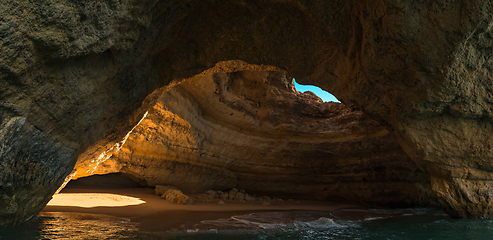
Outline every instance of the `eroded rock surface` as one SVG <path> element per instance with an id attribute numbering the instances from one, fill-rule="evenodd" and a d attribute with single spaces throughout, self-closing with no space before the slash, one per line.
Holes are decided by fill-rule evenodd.
<path id="1" fill-rule="evenodd" d="M 493 187 L 492 115 L 493 37 L 493 3 L 489 1 L 436 1 L 432 2 L 400 1 L 349 1 L 337 7 L 337 15 L 326 14 L 335 11 L 332 4 L 316 3 L 307 5 L 332 31 L 344 53 L 345 69 L 335 65 L 324 68 L 335 77 L 329 80 L 313 81 L 330 90 L 346 103 L 352 102 L 371 115 L 387 122 L 390 130 L 410 157 L 424 170 L 432 175 L 432 184 L 442 206 L 451 216 L 466 218 L 493 218 L 493 197 L 488 189 Z M 344 18 L 344 24 L 334 25 L 334 21 L 341 23 Z"/>
<path id="2" fill-rule="evenodd" d="M 385 128 L 361 112 L 347 107 L 340 103 L 324 103 L 315 96 L 294 91 L 293 81 L 284 72 L 241 70 L 243 71 L 205 73 L 186 80 L 170 89 L 158 90 L 159 95 L 157 102 L 140 123 L 129 135 L 120 152 L 94 167 L 94 161 L 79 162 L 76 167 L 77 173 L 74 178 L 95 174 L 122 172 L 143 180 L 149 185 L 173 185 L 188 193 L 200 193 L 208 190 L 244 189 L 249 192 L 309 199 L 326 199 L 343 198 L 352 201 L 383 205 L 399 205 L 430 204 L 435 201 L 429 183 L 429 175 L 421 172 L 402 150 Z M 231 66 L 238 65 L 235 69 L 262 68 L 238 62 L 224 62 L 213 69 L 222 69 L 222 65 Z"/>
<path id="3" fill-rule="evenodd" d="M 16 225 L 28 219 L 43 208 L 73 168 L 79 154 L 88 148 L 94 149 L 95 155 L 116 146 L 144 114 L 134 110 L 141 106 L 143 99 L 158 86 L 162 86 L 163 82 L 144 70 L 146 64 L 140 56 L 150 56 L 146 49 L 132 48 L 143 30 L 150 25 L 150 10 L 157 1 L 87 2 L 59 1 L 6 1 L 0 1 L 0 207 L 0 226 Z M 139 68 L 143 71 L 133 71 L 132 77 L 126 77 L 125 73 L 133 68 Z"/>
<path id="4" fill-rule="evenodd" d="M 88 2 L 84 1 L 22 1 L 0 0 L 0 165 L 0 206 L 9 206 L 0 210 L 0 226 L 18 224 L 41 209 L 69 173 L 78 156 L 96 159 L 107 159 L 120 148 L 125 136 L 143 116 L 145 112 L 135 112 L 149 93 L 173 80 L 191 77 L 221 61 L 238 59 L 255 64 L 268 64 L 284 69 L 299 82 L 316 84 L 333 93 L 346 104 L 353 104 L 387 126 L 399 143 L 417 165 L 432 176 L 432 186 L 442 205 L 450 215 L 461 217 L 486 218 L 493 217 L 493 204 L 491 196 L 492 176 L 491 74 L 493 70 L 492 1 L 465 0 L 451 1 L 346 0 L 252 1 L 185 1 L 133 0 Z"/>

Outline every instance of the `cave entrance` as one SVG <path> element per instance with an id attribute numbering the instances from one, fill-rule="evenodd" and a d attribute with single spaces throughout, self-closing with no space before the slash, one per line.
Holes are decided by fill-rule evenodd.
<path id="1" fill-rule="evenodd" d="M 295 79 L 293 79 L 294 84 L 297 91 L 306 93 L 307 91 L 312 93 L 319 97 L 325 102 L 340 102 L 335 96 L 328 92 L 316 86 L 310 85 L 302 85 L 298 83 L 297 83 Z"/>

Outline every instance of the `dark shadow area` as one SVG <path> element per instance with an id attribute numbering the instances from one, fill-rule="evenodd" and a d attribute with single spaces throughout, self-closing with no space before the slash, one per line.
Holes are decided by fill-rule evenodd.
<path id="1" fill-rule="evenodd" d="M 140 183 L 133 178 L 127 174 L 121 173 L 109 173 L 111 174 L 99 175 L 93 175 L 88 177 L 78 178 L 80 179 L 70 181 L 67 185 L 62 192 L 63 192 L 67 189 L 118 189 L 137 188 L 141 188 L 146 187 L 144 184 Z"/>

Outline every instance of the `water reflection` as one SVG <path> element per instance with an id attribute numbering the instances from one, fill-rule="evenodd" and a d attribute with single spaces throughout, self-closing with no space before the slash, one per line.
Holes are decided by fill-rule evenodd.
<path id="1" fill-rule="evenodd" d="M 237 240 L 241 239 L 264 240 L 315 239 L 391 239 L 399 240 L 416 239 L 442 239 L 461 240 L 490 239 L 493 234 L 493 220 L 452 219 L 444 214 L 441 210 L 419 208 L 419 209 L 344 209 L 324 213 L 309 211 L 270 212 L 241 215 L 235 216 L 230 219 L 204 220 L 199 224 L 180 232 L 148 232 L 139 230 L 138 225 L 124 218 L 98 214 L 55 212 L 42 212 L 39 216 L 16 228 L 0 228 L 0 240 L 7 239 L 20 239 L 24 240 L 39 239 L 97 239 L 184 240 Z M 250 227 L 238 228 L 237 222 L 242 222 Z M 165 217 L 174 218 L 170 215 Z"/>
<path id="2" fill-rule="evenodd" d="M 13 228 L 0 228 L 0 239 L 20 239 L 24 240 L 37 239 L 136 239 L 138 230 L 137 224 L 131 223 L 129 219 L 97 214 L 75 213 L 65 212 L 43 212 L 21 226 Z"/>

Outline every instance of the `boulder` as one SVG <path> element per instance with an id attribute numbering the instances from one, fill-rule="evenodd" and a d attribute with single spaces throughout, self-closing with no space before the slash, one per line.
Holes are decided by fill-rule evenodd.
<path id="1" fill-rule="evenodd" d="M 245 196 L 245 201 L 250 202 L 258 200 L 254 197 L 247 194 Z"/>
<path id="2" fill-rule="evenodd" d="M 244 194 L 240 192 L 239 192 L 235 194 L 233 199 L 231 200 L 240 201 L 245 201 L 245 194 Z"/>
<path id="3" fill-rule="evenodd" d="M 170 189 L 179 190 L 179 189 L 173 186 L 166 186 L 160 185 L 156 185 L 155 188 L 155 195 L 161 196 Z"/>
<path id="4" fill-rule="evenodd" d="M 216 192 L 212 190 L 210 190 L 206 192 L 202 194 L 201 194 L 198 196 L 197 197 L 198 200 L 206 202 L 209 202 L 213 200 L 218 196 Z"/>
<path id="5" fill-rule="evenodd" d="M 193 199 L 186 195 L 180 190 L 176 189 L 169 189 L 160 197 L 174 203 L 181 205 L 192 205 L 193 203 Z"/>
<path id="6" fill-rule="evenodd" d="M 218 197 L 223 201 L 229 200 L 229 194 L 225 192 L 226 193 L 223 193 Z"/>

